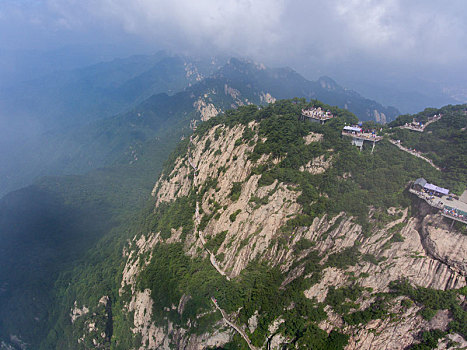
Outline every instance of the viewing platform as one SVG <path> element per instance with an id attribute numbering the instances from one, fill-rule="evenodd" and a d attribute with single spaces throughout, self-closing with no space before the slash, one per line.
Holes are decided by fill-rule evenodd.
<path id="1" fill-rule="evenodd" d="M 467 212 L 460 210 L 456 208 L 450 207 L 446 205 L 446 207 L 445 205 L 441 214 L 445 217 L 467 224 Z"/>
<path id="2" fill-rule="evenodd" d="M 352 144 L 358 147 L 362 150 L 363 145 L 364 141 L 368 141 L 373 142 L 373 146 L 372 153 L 376 142 L 382 140 L 383 136 L 377 136 L 375 131 L 368 132 L 357 126 L 345 126 L 342 131 L 342 136 L 347 136 L 352 137 Z"/>
<path id="3" fill-rule="evenodd" d="M 429 118 L 427 122 L 423 124 L 420 122 L 415 121 L 415 119 L 414 119 L 411 124 L 407 123 L 404 125 L 399 127 L 399 128 L 404 129 L 406 129 L 419 132 L 423 132 L 424 130 L 428 125 L 441 119 L 443 115 L 439 114 Z"/>
<path id="4" fill-rule="evenodd" d="M 416 189 L 410 188 L 409 191 L 410 193 L 414 194 L 421 199 L 423 199 L 427 204 L 438 209 L 443 209 L 444 205 L 442 201 L 437 197 L 433 195 L 431 195 L 425 192 L 414 190 Z"/>
<path id="5" fill-rule="evenodd" d="M 448 218 L 467 224 L 467 204 L 461 200 L 457 199 L 457 197 L 449 193 L 449 190 L 427 183 L 425 179 L 419 178 L 413 183 L 409 189 L 409 192 L 415 195 L 419 198 L 423 200 L 432 207 L 441 210 L 441 215 Z"/>
<path id="6" fill-rule="evenodd" d="M 318 108 L 304 109 L 302 109 L 302 113 L 300 119 L 303 120 L 307 120 L 316 121 L 322 123 L 322 124 L 331 119 L 334 117 L 331 113 L 330 111 L 325 111 L 319 107 Z"/>
<path id="7" fill-rule="evenodd" d="M 348 136 L 365 141 L 377 142 L 381 140 L 382 140 L 383 137 L 382 136 L 378 136 L 374 134 L 370 133 L 351 133 L 344 131 L 342 131 L 342 135 L 344 136 Z"/>

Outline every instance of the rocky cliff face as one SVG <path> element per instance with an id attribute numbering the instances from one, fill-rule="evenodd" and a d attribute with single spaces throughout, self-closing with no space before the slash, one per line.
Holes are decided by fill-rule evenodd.
<path id="1" fill-rule="evenodd" d="M 268 139 L 260 132 L 260 122 L 253 120 L 246 123 L 218 124 L 203 133 L 196 133 L 189 141 L 186 151 L 176 158 L 157 182 L 152 192 L 155 200 L 155 213 L 183 198 L 192 198 L 192 227 L 186 233 L 183 226 L 173 227 L 169 235 L 157 231 L 145 232 L 129 241 L 123 252 L 124 264 L 119 294 L 122 299 L 123 312 L 131 320 L 131 332 L 138 337 L 138 349 L 203 349 L 224 346 L 239 336 L 245 337 L 250 348 L 280 349 L 287 344 L 299 348 L 281 324 L 288 325 L 286 314 L 295 308 L 294 300 L 265 326 L 265 342 L 254 339 L 258 321 L 267 310 L 259 308 L 247 321 L 241 319 L 242 307 L 226 316 L 217 312 L 215 298 L 212 305 L 183 323 L 176 323 L 169 318 L 155 321 L 153 291 L 148 288 L 142 289 L 138 281 L 152 261 L 154 248 L 160 245 L 182 244 L 185 256 L 211 262 L 213 275 L 220 275 L 228 281 L 240 280 L 251 263 L 261 262 L 281 272 L 284 277 L 277 292 L 285 290 L 301 279 L 308 287 L 299 292 L 311 302 L 323 307 L 325 318 L 316 323 L 318 328 L 331 335 L 338 331 L 347 337 L 345 349 L 402 349 L 420 341 L 420 332 L 436 329 L 446 331 L 453 318 L 452 312 L 441 310 L 429 321 L 421 316 L 423 305 L 411 302 L 404 296 L 389 297 L 390 282 L 404 279 L 412 285 L 445 291 L 465 287 L 467 271 L 467 237 L 453 231 L 439 214 L 430 213 L 423 205 L 412 215 L 408 207 L 368 208 L 369 227 L 363 228 L 354 217 L 343 211 L 336 215 L 326 214 L 314 217 L 310 225 L 296 225 L 291 232 L 286 229 L 289 220 L 302 212 L 305 204 L 300 203 L 301 187 L 278 179 L 264 183 L 260 169 L 275 166 L 283 159 L 266 153 L 255 159 L 251 156 L 259 142 L 264 144 Z M 313 156 L 299 171 L 318 176 L 332 170 L 337 154 L 333 149 L 326 149 L 326 155 Z M 165 306 L 165 311 L 182 317 L 193 296 L 186 290 L 177 303 Z M 467 345 L 462 336 L 454 332 L 443 336 L 438 349 L 444 349 L 454 340 L 461 346 Z M 305 145 L 324 147 L 322 134 L 311 132 L 303 137 Z M 204 317 L 216 314 L 210 326 L 199 334 L 190 329 Z M 347 295 L 337 304 L 332 302 L 336 291 L 359 290 L 357 295 Z M 88 316 L 88 308 L 76 306 L 71 315 L 72 320 Z M 360 322 L 350 322 L 348 316 L 375 311 L 370 318 Z M 377 304 L 384 295 L 384 314 L 375 316 Z M 320 273 L 309 272 L 308 263 L 312 256 Z M 229 324 L 234 321 L 243 334 Z M 340 305 L 346 305 L 347 311 L 340 311 Z"/>
<path id="2" fill-rule="evenodd" d="M 225 258 L 219 263 L 231 278 L 237 276 L 251 260 L 266 255 L 274 261 L 279 262 L 285 253 L 284 249 L 279 249 L 273 240 L 278 229 L 285 223 L 287 218 L 300 210 L 296 200 L 300 193 L 277 181 L 268 186 L 258 187 L 259 175 L 252 174 L 252 167 L 267 162 L 267 156 L 254 163 L 247 156 L 253 149 L 258 136 L 253 137 L 253 145 L 241 144 L 236 146 L 236 140 L 240 138 L 246 128 L 253 130 L 258 126 L 253 122 L 245 126 L 238 126 L 228 129 L 220 127 L 213 128 L 203 139 L 194 138 L 192 142 L 189 155 L 185 159 L 181 158 L 176 161 L 175 166 L 168 178 L 157 183 L 154 191 L 156 198 L 156 206 L 163 202 L 168 202 L 182 196 L 187 196 L 193 187 L 201 187 L 210 179 L 216 179 L 217 184 L 215 188 L 210 188 L 204 195 L 199 204 L 204 217 L 212 216 L 215 210 L 216 218 L 210 219 L 202 232 L 207 240 L 227 230 L 227 234 L 217 252 Z M 197 249 L 203 245 L 198 240 L 187 252 L 196 256 Z M 238 188 L 238 196 L 234 201 L 232 194 L 234 183 Z M 263 199 L 264 204 L 258 205 L 252 198 Z M 191 181 L 187 175 L 193 171 L 197 173 Z M 207 141 L 210 145 L 208 150 L 204 151 Z M 223 135 L 215 140 L 216 132 Z"/>

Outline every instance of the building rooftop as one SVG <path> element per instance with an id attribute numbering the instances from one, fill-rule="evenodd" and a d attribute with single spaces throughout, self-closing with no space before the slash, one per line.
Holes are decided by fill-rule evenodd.
<path id="1" fill-rule="evenodd" d="M 360 127 L 354 126 L 344 126 L 343 130 L 345 131 L 354 132 L 362 132 L 362 129 Z"/>
<path id="2" fill-rule="evenodd" d="M 435 191 L 444 195 L 448 195 L 449 194 L 449 190 L 444 188 L 439 187 L 433 184 L 427 183 L 424 186 L 425 189 Z"/>
<path id="3" fill-rule="evenodd" d="M 427 181 L 423 178 L 417 178 L 419 179 L 415 180 L 414 185 L 420 185 L 418 186 L 424 187 L 427 183 Z"/>

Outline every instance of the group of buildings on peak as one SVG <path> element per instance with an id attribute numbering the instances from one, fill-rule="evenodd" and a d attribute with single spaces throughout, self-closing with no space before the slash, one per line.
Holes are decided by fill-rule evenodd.
<path id="1" fill-rule="evenodd" d="M 332 113 L 328 110 L 324 110 L 320 107 L 314 107 L 306 109 L 302 109 L 302 113 L 301 115 L 303 119 L 309 118 L 311 121 L 315 121 L 323 123 L 328 120 L 332 119 L 334 117 Z"/>
<path id="2" fill-rule="evenodd" d="M 343 136 L 352 136 L 352 144 L 362 149 L 364 141 L 376 142 L 381 140 L 383 136 L 377 136 L 376 130 L 364 130 L 360 125 L 356 125 L 352 126 L 344 126 L 342 133 Z M 306 109 L 302 109 L 300 120 L 308 120 L 314 122 L 319 122 L 323 124 L 327 121 L 333 118 L 335 116 L 328 110 L 324 110 L 320 107 L 314 107 Z"/>
<path id="3" fill-rule="evenodd" d="M 443 188 L 427 182 L 424 178 L 417 178 L 412 184 L 408 192 L 410 192 L 426 202 L 431 206 L 437 209 L 440 209 L 442 215 L 451 219 L 467 224 L 467 189 L 460 198 L 454 194 L 450 193 L 449 189 Z"/>
<path id="4" fill-rule="evenodd" d="M 423 132 L 426 127 L 430 124 L 441 119 L 443 115 L 440 113 L 428 118 L 428 121 L 424 124 L 423 122 L 419 121 L 418 121 L 414 118 L 412 122 L 413 123 L 405 123 L 405 124 L 399 127 L 402 129 L 406 129 L 421 132 Z"/>
<path id="5" fill-rule="evenodd" d="M 368 141 L 373 142 L 372 153 L 374 149 L 375 143 L 383 139 L 383 136 L 377 135 L 377 131 L 375 129 L 369 130 L 364 130 L 359 122 L 359 125 L 343 126 L 342 135 L 352 137 L 352 145 L 359 147 L 362 151 L 364 141 Z M 307 120 L 323 124 L 334 117 L 332 113 L 328 110 L 325 110 L 320 107 L 310 107 L 312 108 L 302 109 L 301 113 L 300 120 Z M 401 128 L 421 132 L 430 124 L 441 119 L 443 115 L 440 113 L 429 117 L 426 123 L 413 119 L 412 123 L 406 123 L 398 128 Z M 396 142 L 400 144 L 400 140 Z"/>
<path id="6" fill-rule="evenodd" d="M 459 199 L 455 194 L 450 194 L 450 190 L 427 182 L 424 178 L 419 178 L 412 183 L 409 191 L 425 201 L 431 206 L 441 210 L 442 215 L 451 219 L 467 224 L 467 189 Z M 378 136 L 376 129 L 366 130 L 360 125 L 343 126 L 342 135 L 352 137 L 352 144 L 362 149 L 364 141 L 368 141 L 373 142 L 372 153 L 376 142 L 380 141 L 384 136 Z M 323 124 L 334 117 L 329 110 L 325 111 L 320 107 L 313 107 L 306 109 L 302 109 L 300 120 L 307 120 Z M 436 114 L 429 118 L 425 124 L 414 119 L 412 123 L 407 123 L 399 128 L 422 132 L 428 125 L 442 118 L 443 114 Z"/>

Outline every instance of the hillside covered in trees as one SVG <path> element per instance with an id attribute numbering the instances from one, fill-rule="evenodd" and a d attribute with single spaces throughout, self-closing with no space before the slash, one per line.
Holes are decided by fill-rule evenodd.
<path id="1" fill-rule="evenodd" d="M 449 105 L 439 109 L 429 108 L 415 115 L 406 115 L 400 116 L 394 121 L 387 125 L 394 128 L 391 137 L 398 140 L 407 147 L 418 150 L 434 161 L 433 162 L 441 168 L 446 182 L 450 183 L 451 187 L 460 194 L 467 186 L 467 105 L 461 105 L 453 106 Z M 435 115 L 442 115 L 439 120 L 427 126 L 423 132 L 411 132 L 410 130 L 395 128 L 406 123 L 410 123 L 414 120 L 424 124 Z"/>
<path id="2" fill-rule="evenodd" d="M 381 346 L 431 348 L 439 342 L 463 341 L 467 314 L 461 302 L 466 294 L 462 255 L 457 254 L 467 243 L 464 235 L 408 192 L 407 185 L 418 176 L 441 185 L 464 181 L 456 172 L 449 178 L 426 162 L 396 148 L 385 138 L 377 143 L 373 152 L 371 145 L 360 150 L 341 134 L 342 126 L 357 123 L 356 117 L 347 111 L 304 99 L 281 100 L 266 107 L 246 106 L 227 112 L 200 124 L 191 136 L 184 139 L 167 161 L 145 210 L 134 219 L 116 224 L 111 232 L 95 243 L 75 267 L 60 275 L 52 290 L 57 303 L 50 307 L 44 329 L 46 337 L 29 336 L 42 349 L 59 348 L 188 348 L 195 345 L 205 348 L 243 349 L 249 347 L 261 348 L 338 349 L 355 346 L 365 349 L 377 349 Z M 300 120 L 301 109 L 312 106 L 329 109 L 335 117 L 323 124 Z M 228 324 L 224 317 L 244 331 L 242 335 Z M 431 245 L 421 244 L 429 238 Z M 117 189 L 116 195 L 125 196 Z"/>

